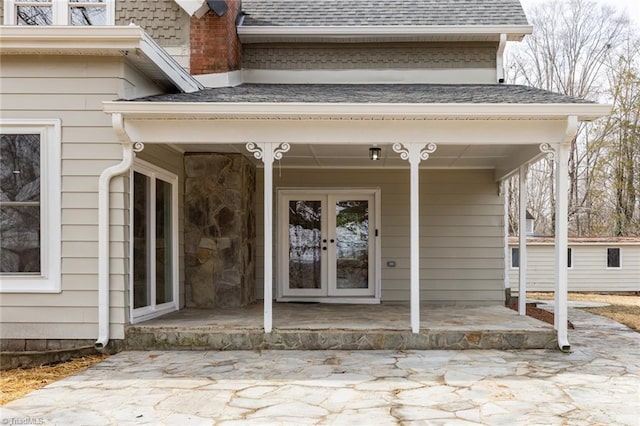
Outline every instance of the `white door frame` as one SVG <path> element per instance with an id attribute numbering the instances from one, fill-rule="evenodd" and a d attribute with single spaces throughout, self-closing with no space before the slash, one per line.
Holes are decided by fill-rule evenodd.
<path id="1" fill-rule="evenodd" d="M 132 324 L 160 316 L 179 309 L 179 254 L 178 213 L 178 176 L 166 170 L 145 161 L 136 158 L 130 172 L 130 207 L 129 211 L 130 217 L 129 247 L 130 251 L 129 297 L 130 307 L 130 320 Z M 151 178 L 150 194 L 155 198 L 155 181 L 159 179 L 171 185 L 171 207 L 172 211 L 171 220 L 172 280 L 172 301 L 158 305 L 155 304 L 156 294 L 155 284 L 150 286 L 150 295 L 151 305 L 139 308 L 134 308 L 134 278 L 133 274 L 134 262 L 134 232 L 133 228 L 134 218 L 134 171 Z M 147 249 L 154 259 L 146 259 L 151 266 L 149 280 L 155 282 L 156 271 L 155 266 L 155 238 L 150 238 Z M 149 229 L 155 231 L 155 209 L 149 209 L 153 213 L 149 219 Z"/>
<path id="2" fill-rule="evenodd" d="M 277 188 L 276 230 L 277 264 L 276 276 L 277 280 L 276 293 L 276 300 L 280 302 L 311 301 L 329 303 L 348 303 L 371 304 L 380 303 L 381 295 L 381 244 L 380 231 L 381 223 L 380 206 L 380 188 L 336 188 L 324 187 L 322 188 Z M 369 282 L 373 291 L 372 295 L 363 295 L 364 292 L 358 289 L 354 291 L 336 289 L 335 280 L 329 279 L 328 274 L 335 273 L 335 262 L 329 262 L 330 256 L 335 256 L 335 247 L 328 246 L 326 251 L 322 253 L 321 279 L 325 286 L 321 290 L 309 289 L 298 289 L 294 295 L 284 290 L 288 282 L 289 261 L 288 256 L 288 247 L 284 247 L 288 239 L 288 228 L 285 224 L 288 210 L 288 201 L 293 195 L 297 199 L 322 200 L 324 196 L 323 211 L 328 211 L 329 202 L 361 196 L 365 196 L 372 201 L 369 213 L 373 241 L 370 245 Z M 329 229 L 335 229 L 335 219 L 334 214 L 323 216 L 323 226 Z M 322 238 L 329 239 L 328 230 L 324 228 Z"/>

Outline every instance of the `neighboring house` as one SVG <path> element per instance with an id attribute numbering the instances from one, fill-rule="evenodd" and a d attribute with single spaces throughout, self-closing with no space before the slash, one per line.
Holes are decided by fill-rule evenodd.
<path id="1" fill-rule="evenodd" d="M 567 255 L 568 277 L 568 291 L 617 292 L 640 292 L 640 238 L 628 237 L 610 238 L 569 238 Z M 555 252 L 554 238 L 536 237 L 528 237 L 527 242 L 527 249 L 528 253 L 527 262 L 527 291 L 553 291 L 555 282 L 554 272 Z M 520 265 L 519 258 L 519 249 L 516 238 L 510 238 L 509 243 L 511 268 L 509 274 L 509 282 L 511 290 L 517 290 L 519 282 L 518 271 Z"/>
<path id="2" fill-rule="evenodd" d="M 252 0 L 236 1 L 174 1 L 28 2 L 5 0 L 0 36 L 2 109 L 2 295 L 0 302 L 3 340 L 16 346 L 29 341 L 52 347 L 97 339 L 97 347 L 123 340 L 125 325 L 189 307 L 214 309 L 242 306 L 264 298 L 264 329 L 271 332 L 272 300 L 336 303 L 411 302 L 411 330 L 419 332 L 419 302 L 476 305 L 504 304 L 507 261 L 502 181 L 544 155 L 555 152 L 557 185 L 561 193 L 567 184 L 566 155 L 579 121 L 591 121 L 608 114 L 610 107 L 537 89 L 504 84 L 503 53 L 507 41 L 517 41 L 532 32 L 518 0 L 455 1 L 430 0 L 400 1 L 387 8 L 367 0 L 330 0 L 319 2 L 284 0 Z M 558 197 L 556 245 L 566 247 L 566 199 Z M 566 269 L 559 258 L 558 316 L 566 318 Z M 19 26 L 22 14 L 39 15 L 38 27 Z M 166 50 L 156 44 L 137 26 L 109 26 L 132 21 L 150 32 Z M 568 347 L 564 320 L 557 329 L 560 347 Z M 94 21 L 107 26 L 74 26 Z M 177 64 L 188 65 L 195 79 Z"/>

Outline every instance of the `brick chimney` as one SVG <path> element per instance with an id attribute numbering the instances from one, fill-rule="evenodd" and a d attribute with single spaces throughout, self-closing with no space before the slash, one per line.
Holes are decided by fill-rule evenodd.
<path id="1" fill-rule="evenodd" d="M 227 72 L 240 69 L 241 59 L 241 45 L 237 35 L 236 26 L 236 19 L 240 10 L 240 0 L 226 0 L 228 9 L 224 15 L 219 16 L 211 10 L 200 18 L 192 16 L 190 22 L 190 73 L 195 75 Z"/>

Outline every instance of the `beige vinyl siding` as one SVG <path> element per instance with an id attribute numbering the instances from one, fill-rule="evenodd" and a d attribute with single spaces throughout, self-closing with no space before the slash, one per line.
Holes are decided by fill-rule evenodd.
<path id="1" fill-rule="evenodd" d="M 640 243 L 634 244 L 625 243 L 597 244 L 579 243 L 581 244 L 568 244 L 572 251 L 573 267 L 568 269 L 568 291 L 593 291 L 597 292 L 618 291 L 640 291 Z M 554 291 L 555 271 L 555 248 L 553 244 L 527 245 L 527 291 Z M 621 262 L 621 268 L 607 268 L 607 247 L 615 247 L 620 248 Z M 512 290 L 517 290 L 519 283 L 519 268 L 509 268 L 509 284 Z"/>
<path id="2" fill-rule="evenodd" d="M 121 144 L 113 131 L 110 117 L 102 111 L 102 102 L 121 98 L 134 82 L 143 80 L 131 75 L 137 72 L 126 65 L 121 57 L 63 56 L 3 56 L 0 70 L 2 103 L 2 118 L 7 120 L 19 118 L 61 120 L 61 189 L 61 294 L 37 294 L 3 293 L 0 298 L 0 316 L 3 338 L 45 338 L 88 339 L 97 338 L 98 262 L 98 177 L 105 168 L 119 163 L 122 158 Z M 128 307 L 127 294 L 125 290 L 128 286 L 128 178 L 115 177 L 111 186 L 111 293 L 111 339 L 123 339 Z M 150 94 L 151 87 L 147 83 L 140 93 Z"/>
<path id="3" fill-rule="evenodd" d="M 182 153 L 168 146 L 162 145 L 147 144 L 142 152 L 137 154 L 137 158 L 148 162 L 177 175 L 178 177 L 178 211 L 179 263 L 179 304 L 180 308 L 185 306 L 184 267 L 184 164 L 184 157 Z"/>
<path id="4" fill-rule="evenodd" d="M 422 170 L 420 174 L 420 297 L 424 302 L 471 304 L 499 304 L 504 300 L 503 227 L 503 208 L 501 199 L 497 194 L 493 170 Z M 405 170 L 356 170 L 286 169 L 274 170 L 274 188 L 326 187 L 337 188 L 379 187 L 381 191 L 381 245 L 382 301 L 409 301 L 410 256 L 409 243 L 409 168 Z M 263 298 L 263 210 L 262 173 L 259 169 L 257 184 L 257 267 L 256 294 Z M 387 261 L 396 261 L 396 268 L 386 267 Z"/>

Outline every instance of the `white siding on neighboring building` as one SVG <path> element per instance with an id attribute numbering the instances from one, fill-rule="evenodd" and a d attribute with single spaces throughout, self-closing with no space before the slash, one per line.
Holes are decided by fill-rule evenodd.
<path id="1" fill-rule="evenodd" d="M 605 243 L 568 243 L 572 251 L 572 266 L 568 271 L 568 291 L 592 291 L 596 292 L 619 291 L 640 291 L 640 241 L 636 243 L 619 243 L 615 242 Z M 527 249 L 528 264 L 527 269 L 527 291 L 554 291 L 554 282 L 555 248 L 553 244 L 528 244 Z M 607 268 L 607 248 L 616 248 L 620 248 L 621 262 L 621 268 Z M 518 290 L 518 268 L 509 268 L 509 284 L 512 290 Z"/>
<path id="2" fill-rule="evenodd" d="M 422 170 L 420 178 L 421 245 L 420 256 L 421 299 L 426 302 L 469 304 L 498 304 L 504 301 L 503 204 L 497 193 L 493 170 Z M 274 188 L 327 187 L 336 188 L 379 187 L 381 191 L 382 299 L 386 301 L 409 301 L 410 254 L 409 247 L 409 170 L 380 170 L 281 169 L 274 169 Z M 257 261 L 256 285 L 258 298 L 263 298 L 263 211 L 262 172 L 258 170 L 257 189 Z M 396 267 L 386 267 L 387 261 L 396 261 Z"/>
<path id="3" fill-rule="evenodd" d="M 98 263 L 98 177 L 105 168 L 119 163 L 122 158 L 121 144 L 112 129 L 111 117 L 103 112 L 101 102 L 122 98 L 126 91 L 142 96 L 158 92 L 118 57 L 74 56 L 3 56 L 0 69 L 2 105 L 2 118 L 6 120 L 21 118 L 40 119 L 60 119 L 62 128 L 61 167 L 61 293 L 54 294 L 3 293 L 0 297 L 0 321 L 2 325 L 2 339 L 91 339 L 97 337 Z M 123 339 L 126 319 L 128 276 L 128 179 L 116 176 L 111 183 L 111 289 L 110 295 L 111 335 L 112 339 Z"/>

